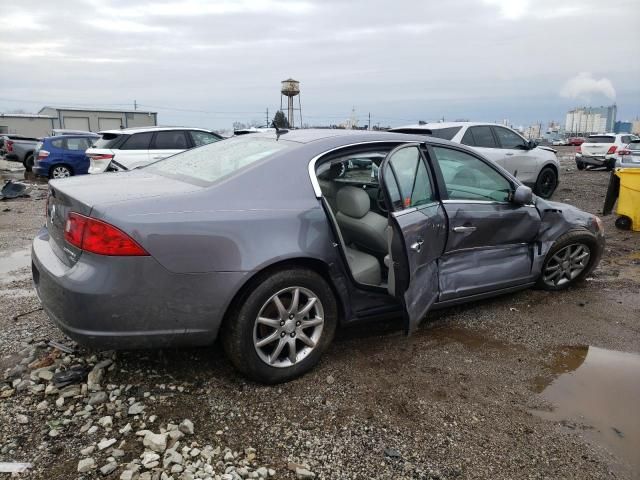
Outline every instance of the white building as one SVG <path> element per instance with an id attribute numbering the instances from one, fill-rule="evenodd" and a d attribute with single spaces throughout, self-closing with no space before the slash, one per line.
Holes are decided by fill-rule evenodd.
<path id="1" fill-rule="evenodd" d="M 595 133 L 613 132 L 616 119 L 617 108 L 616 105 L 606 107 L 581 107 L 567 112 L 565 120 L 565 130 L 568 134 L 585 135 Z"/>
<path id="2" fill-rule="evenodd" d="M 0 113 L 0 134 L 6 133 L 23 135 L 29 137 L 34 137 L 36 138 L 49 135 L 52 129 L 55 128 L 54 121 L 54 117 L 48 115 L 26 114 Z"/>

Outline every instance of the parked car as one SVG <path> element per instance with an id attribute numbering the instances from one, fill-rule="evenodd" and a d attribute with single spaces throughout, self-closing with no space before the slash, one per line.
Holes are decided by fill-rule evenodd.
<path id="1" fill-rule="evenodd" d="M 582 137 L 571 137 L 568 139 L 566 144 L 570 146 L 578 146 L 582 145 L 585 141 L 586 140 Z"/>
<path id="2" fill-rule="evenodd" d="M 51 178 L 63 178 L 75 175 L 88 174 L 89 162 L 84 153 L 99 136 L 91 133 L 80 135 L 65 134 L 63 135 L 43 138 L 41 142 L 37 145 L 34 152 L 35 160 L 33 171 L 36 175 Z"/>
<path id="3" fill-rule="evenodd" d="M 615 166 L 621 168 L 636 168 L 640 167 L 640 139 L 636 139 L 631 141 L 630 143 L 622 148 L 617 150 L 615 155 L 616 159 Z"/>
<path id="4" fill-rule="evenodd" d="M 608 170 L 612 170 L 615 166 L 617 157 L 616 154 L 617 150 L 625 146 L 631 142 L 640 139 L 636 135 L 623 133 L 625 134 L 597 134 L 589 135 L 581 145 L 577 147 L 575 157 L 576 165 L 579 170 L 583 170 L 589 166 L 596 167 L 604 167 Z"/>
<path id="5" fill-rule="evenodd" d="M 563 138 L 557 138 L 559 139 L 555 139 L 551 142 L 552 144 L 552 146 L 563 146 L 567 145 L 567 140 Z"/>
<path id="6" fill-rule="evenodd" d="M 221 140 L 221 136 L 215 133 L 204 129 L 181 127 L 143 127 L 99 132 L 100 137 L 91 148 L 87 150 L 86 154 L 90 162 L 89 173 L 102 173 L 106 171 L 122 171 L 129 170 L 146 165 L 191 148 L 201 146 Z"/>
<path id="7" fill-rule="evenodd" d="M 605 243 L 600 219 L 569 205 L 543 200 L 504 169 L 469 147 L 428 136 L 342 130 L 296 130 L 284 134 L 262 133 L 240 136 L 190 150 L 131 172 L 49 181 L 46 224 L 32 243 L 32 280 L 46 314 L 67 334 L 81 343 L 106 348 L 148 348 L 156 346 L 210 344 L 219 336 L 230 361 L 244 374 L 263 383 L 284 382 L 309 370 L 326 350 L 337 326 L 405 312 L 405 330 L 413 331 L 429 310 L 535 286 L 549 290 L 560 290 L 581 280 L 598 264 Z M 350 182 L 332 166 L 365 156 L 379 169 L 375 177 L 357 172 Z M 335 208 L 326 199 L 329 192 L 336 194 Z"/>
<path id="8" fill-rule="evenodd" d="M 34 158 L 33 154 L 36 147 L 40 140 L 36 138 L 28 137 L 10 138 L 6 137 L 3 143 L 4 154 L 6 159 L 8 160 L 22 163 L 27 171 L 31 171 L 33 166 Z"/>
<path id="9" fill-rule="evenodd" d="M 55 136 L 78 135 L 96 135 L 97 137 L 97 134 L 93 132 L 80 130 L 64 129 L 53 129 L 51 132 L 51 136 Z"/>
<path id="10" fill-rule="evenodd" d="M 559 164 L 555 150 L 549 147 L 539 146 L 536 142 L 527 140 L 513 130 L 501 125 L 484 123 L 464 122 L 444 122 L 413 125 L 390 129 L 394 132 L 407 133 L 422 133 L 469 146 L 504 168 L 526 185 L 530 186 L 536 194 L 544 198 L 550 198 L 554 192 L 559 182 Z"/>

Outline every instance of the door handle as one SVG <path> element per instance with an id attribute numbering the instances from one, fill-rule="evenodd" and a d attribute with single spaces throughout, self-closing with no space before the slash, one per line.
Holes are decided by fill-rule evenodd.
<path id="1" fill-rule="evenodd" d="M 164 156 L 153 156 L 152 159 L 160 159 L 164 158 Z"/>
<path id="2" fill-rule="evenodd" d="M 460 226 L 452 228 L 454 229 L 452 230 L 457 233 L 469 233 L 474 231 L 478 228 L 477 227 L 469 226 Z"/>
<path id="3" fill-rule="evenodd" d="M 515 154 L 511 152 L 506 152 L 505 155 L 508 156 L 512 156 Z"/>
<path id="4" fill-rule="evenodd" d="M 422 239 L 420 239 L 414 243 L 410 246 L 411 249 L 419 253 L 421 250 L 422 246 L 424 242 Z"/>

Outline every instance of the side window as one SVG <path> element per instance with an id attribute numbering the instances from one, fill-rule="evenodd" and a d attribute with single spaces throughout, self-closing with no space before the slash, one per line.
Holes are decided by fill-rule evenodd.
<path id="1" fill-rule="evenodd" d="M 491 131 L 491 127 L 487 126 L 476 126 L 469 128 L 473 136 L 474 142 L 474 146 L 478 147 L 491 148 L 498 148 L 493 135 Z"/>
<path id="2" fill-rule="evenodd" d="M 504 202 L 509 201 L 512 189 L 511 183 L 499 173 L 479 159 L 467 153 L 443 147 L 432 147 L 440 168 L 448 194 L 448 198 L 452 200 L 476 200 Z"/>
<path id="3" fill-rule="evenodd" d="M 473 137 L 473 135 L 470 128 L 468 128 L 463 136 L 462 140 L 461 138 L 461 143 L 468 146 L 475 146 L 475 141 Z"/>
<path id="4" fill-rule="evenodd" d="M 629 136 L 624 136 L 621 138 L 621 142 L 624 144 L 626 144 L 630 143 L 631 137 Z"/>
<path id="5" fill-rule="evenodd" d="M 57 139 L 51 141 L 52 145 L 56 148 L 61 148 L 59 149 L 65 148 L 63 139 Z"/>
<path id="6" fill-rule="evenodd" d="M 384 177 L 393 205 L 393 209 L 397 211 L 430 203 L 434 200 L 433 192 L 430 179 L 420 151 L 418 147 L 413 146 L 400 149 L 388 158 Z"/>
<path id="7" fill-rule="evenodd" d="M 494 127 L 494 131 L 500 143 L 502 149 L 515 149 L 520 148 L 525 146 L 525 142 L 519 135 L 512 131 L 508 129 L 501 127 Z"/>
<path id="8" fill-rule="evenodd" d="M 124 143 L 120 148 L 122 150 L 148 150 L 152 136 L 153 136 L 153 132 L 147 132 L 143 133 L 139 133 L 131 135 Z"/>
<path id="9" fill-rule="evenodd" d="M 215 142 L 219 140 L 219 138 L 212 134 L 207 132 L 199 131 L 189 131 L 194 144 L 196 147 L 204 145 Z"/>
<path id="10" fill-rule="evenodd" d="M 85 138 L 65 138 L 66 144 L 66 149 L 74 151 L 83 151 L 87 149 L 90 145 L 90 140 Z"/>
<path id="11" fill-rule="evenodd" d="M 165 150 L 184 150 L 188 148 L 189 144 L 184 131 L 176 130 L 171 131 L 165 131 L 157 132 L 152 149 Z"/>

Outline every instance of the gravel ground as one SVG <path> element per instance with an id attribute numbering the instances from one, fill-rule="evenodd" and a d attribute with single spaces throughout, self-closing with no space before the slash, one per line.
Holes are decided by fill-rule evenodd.
<path id="1" fill-rule="evenodd" d="M 432 313 L 415 335 L 407 339 L 399 332 L 400 319 L 342 330 L 318 367 L 302 378 L 280 386 L 268 387 L 246 382 L 234 372 L 218 348 L 123 352 L 91 352 L 75 346 L 50 324 L 31 289 L 27 250 L 32 236 L 43 223 L 45 187 L 35 185 L 30 198 L 0 202 L 0 379 L 0 462 L 31 462 L 30 479 L 102 478 L 111 479 L 227 479 L 250 478 L 387 479 L 640 478 L 640 473 L 597 440 L 587 420 L 545 420 L 534 412 L 553 409 L 538 392 L 555 377 L 553 361 L 570 346 L 593 346 L 626 352 L 640 353 L 640 234 L 615 230 L 613 215 L 605 218 L 608 245 L 604 259 L 588 281 L 563 293 L 529 291 Z M 601 171 L 576 171 L 569 148 L 560 147 L 561 183 L 554 197 L 596 214 L 601 211 L 609 173 Z M 56 388 L 52 373 L 67 370 L 75 364 L 88 376 L 79 384 Z M 70 355 L 46 344 L 52 339 L 75 349 Z M 17 166 L 0 161 L 0 170 Z"/>

